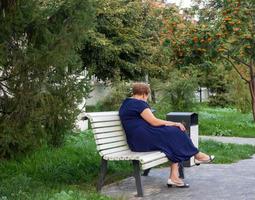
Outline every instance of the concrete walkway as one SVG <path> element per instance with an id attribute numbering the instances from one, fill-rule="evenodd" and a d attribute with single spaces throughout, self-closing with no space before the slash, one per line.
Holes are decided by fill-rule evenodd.
<path id="1" fill-rule="evenodd" d="M 212 164 L 202 165 L 197 167 L 185 168 L 185 181 L 190 184 L 190 188 L 186 188 L 182 189 L 178 188 L 167 188 L 166 183 L 169 172 L 168 168 L 160 168 L 152 170 L 148 177 L 142 177 L 144 188 L 144 192 L 145 194 L 143 198 L 135 198 L 136 190 L 134 178 L 131 177 L 114 184 L 103 187 L 103 194 L 119 199 L 128 200 L 136 199 L 153 200 L 255 200 L 255 156 L 251 159 L 243 160 L 233 164 L 228 165 L 226 164 Z"/>
<path id="2" fill-rule="evenodd" d="M 229 143 L 242 144 L 246 144 L 255 145 L 255 138 L 247 138 L 235 137 L 231 137 L 215 136 L 199 136 L 200 139 L 205 140 L 213 140 L 218 142 Z"/>
<path id="3" fill-rule="evenodd" d="M 135 197 L 136 193 L 135 181 L 133 177 L 130 177 L 119 182 L 104 187 L 102 191 L 103 194 L 119 199 L 126 200 L 204 200 L 255 200 L 255 155 L 250 159 L 242 160 L 237 163 L 231 164 L 210 164 L 191 167 L 189 168 L 185 168 L 185 181 L 190 184 L 190 188 L 186 188 L 182 189 L 178 188 L 167 188 L 166 183 L 169 172 L 169 168 L 160 168 L 152 169 L 148 177 L 142 177 L 142 181 L 144 186 L 144 198 L 139 198 Z M 220 142 L 244 144 L 250 144 L 255 145 L 255 138 L 238 138 L 220 137 L 202 136 L 201 139 L 212 139 Z"/>

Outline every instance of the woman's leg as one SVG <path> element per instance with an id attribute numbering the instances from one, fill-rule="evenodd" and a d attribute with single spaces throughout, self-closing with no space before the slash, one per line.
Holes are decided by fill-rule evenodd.
<path id="1" fill-rule="evenodd" d="M 178 163 L 172 163 L 170 166 L 170 175 L 169 177 L 173 182 L 178 183 L 183 183 L 182 179 L 179 178 L 179 167 Z"/>

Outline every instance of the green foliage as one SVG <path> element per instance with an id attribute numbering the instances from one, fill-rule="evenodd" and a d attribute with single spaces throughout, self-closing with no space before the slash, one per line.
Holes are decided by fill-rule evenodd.
<path id="1" fill-rule="evenodd" d="M 236 73 L 230 73 L 230 77 L 229 80 L 231 80 L 231 86 L 229 92 L 229 96 L 232 100 L 236 108 L 243 113 L 249 113 L 251 109 L 251 97 L 247 85 L 244 81 L 240 79 Z"/>
<path id="2" fill-rule="evenodd" d="M 229 95 L 229 91 L 231 87 L 231 84 L 232 80 L 228 78 L 229 70 L 226 70 L 224 66 L 220 63 L 218 63 L 213 65 L 210 68 L 206 69 L 199 70 L 198 77 L 198 81 L 200 86 L 205 87 L 213 94 L 209 97 L 209 105 L 214 106 L 219 106 L 224 107 L 234 103 Z"/>
<path id="3" fill-rule="evenodd" d="M 19 159 L 8 161 L 2 161 L 0 164 L 0 199 L 5 197 L 8 199 L 40 199 L 44 200 L 49 199 L 66 199 L 100 199 L 105 200 L 110 199 L 95 193 L 95 187 L 97 180 L 100 167 L 100 157 L 97 152 L 93 136 L 91 131 L 87 131 L 87 132 L 69 136 L 65 142 L 64 146 L 60 148 L 56 148 L 52 149 L 48 147 L 43 148 L 29 155 L 21 157 Z M 130 163 L 124 161 L 122 162 L 110 162 L 108 172 L 106 179 L 106 183 L 109 183 L 127 176 L 131 174 L 132 168 Z"/>
<path id="4" fill-rule="evenodd" d="M 230 144 L 226 144 L 217 142 L 210 140 L 206 141 L 200 141 L 199 144 L 199 148 L 202 152 L 206 152 L 206 153 L 215 155 L 216 157 L 214 163 L 231 163 L 239 161 L 241 159 L 246 159 L 251 158 L 252 155 L 255 154 L 255 150 L 254 146 L 250 145 L 244 145 Z"/>
<path id="5" fill-rule="evenodd" d="M 155 63 L 157 62 L 155 57 L 152 56 L 155 54 L 160 55 L 160 51 L 158 49 L 160 45 L 157 38 L 157 32 L 159 28 L 159 23 L 157 23 L 157 18 L 152 15 L 151 7 L 146 3 L 139 0 L 126 1 L 120 0 L 97 0 L 97 4 L 96 23 L 95 30 L 89 32 L 88 36 L 84 41 L 84 45 L 81 54 L 83 60 L 84 66 L 88 71 L 90 75 L 96 75 L 96 77 L 103 80 L 114 79 L 119 75 L 124 79 L 138 80 L 146 74 L 144 73 L 152 73 L 155 69 L 160 70 Z"/>
<path id="6" fill-rule="evenodd" d="M 195 93 L 194 93 L 197 88 L 197 80 L 195 75 L 190 75 L 186 73 L 181 73 L 181 71 L 176 70 L 170 74 L 170 78 L 169 78 L 167 83 L 163 84 L 162 83 L 163 94 L 163 98 L 167 103 L 171 104 L 173 111 L 185 111 L 185 112 L 194 110 L 195 104 Z"/>
<path id="7" fill-rule="evenodd" d="M 87 95 L 90 90 L 87 77 L 83 75 L 82 63 L 77 51 L 80 47 L 82 41 L 86 35 L 87 30 L 92 27 L 93 15 L 92 3 L 88 0 L 41 1 L 25 0 L 20 0 L 16 1 L 1 1 L 0 6 L 0 25 L 1 29 L 0 36 L 0 145 L 0 158 L 9 158 L 16 154 L 25 152 L 46 143 L 56 145 L 60 145 L 63 140 L 63 136 L 68 130 L 72 129 L 76 117 L 79 112 L 77 108 L 83 97 Z"/>
<path id="8" fill-rule="evenodd" d="M 155 109 L 156 112 L 154 113 L 156 117 L 164 120 L 166 119 L 166 114 L 172 111 L 173 111 L 171 105 L 168 101 L 161 100 L 161 101 L 156 102 L 158 103 L 154 103 L 150 106 L 154 109 Z"/>
<path id="9" fill-rule="evenodd" d="M 255 2 L 252 0 L 245 1 L 235 0 L 194 0 L 198 3 L 193 9 L 185 10 L 185 16 L 179 15 L 164 21 L 166 21 L 163 34 L 163 42 L 172 52 L 172 62 L 180 68 L 185 67 L 196 66 L 202 69 L 216 66 L 213 64 L 219 62 L 223 63 L 227 68 L 231 68 L 235 70 L 241 79 L 245 81 L 250 90 L 251 102 L 254 122 L 255 120 L 255 88 L 254 75 L 255 67 L 254 62 L 255 54 L 253 50 L 255 47 L 254 39 L 255 39 L 254 25 L 255 19 Z M 212 98 L 212 104 L 217 105 L 221 104 L 223 105 L 227 103 L 227 96 L 222 93 L 221 94 Z M 187 18 L 193 19 L 199 16 L 199 21 L 196 23 L 192 23 L 192 20 L 187 20 Z M 228 62 L 228 66 L 224 64 Z"/>
<path id="10" fill-rule="evenodd" d="M 255 67 L 254 63 L 255 54 L 253 50 L 255 47 L 254 41 L 255 37 L 254 31 L 255 15 L 255 2 L 252 0 L 243 1 L 237 0 L 211 0 L 207 1 L 196 1 L 203 4 L 204 8 L 199 11 L 201 26 L 199 27 L 205 27 L 210 33 L 212 38 L 209 45 L 205 50 L 205 55 L 207 55 L 210 60 L 212 55 L 211 50 L 218 52 L 213 56 L 218 58 L 222 62 L 228 62 L 229 67 L 234 69 L 242 80 L 247 83 L 247 84 L 251 98 L 250 104 L 251 104 L 254 122 L 255 120 L 255 90 L 254 73 Z M 235 102 L 241 110 L 247 111 L 247 106 L 244 105 L 247 103 L 247 96 L 244 91 L 237 96 L 241 97 Z"/>

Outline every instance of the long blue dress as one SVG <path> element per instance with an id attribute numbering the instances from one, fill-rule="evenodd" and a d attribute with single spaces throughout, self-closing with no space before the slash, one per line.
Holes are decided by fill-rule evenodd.
<path id="1" fill-rule="evenodd" d="M 145 108 L 150 108 L 148 104 L 145 101 L 132 98 L 126 98 L 123 102 L 119 110 L 119 113 L 121 121 L 127 137 L 127 141 L 131 150 L 134 151 L 141 152 L 157 150 L 164 152 L 170 161 L 175 162 L 175 163 L 187 160 L 199 152 L 190 139 L 187 134 L 186 134 L 177 127 L 171 126 L 152 126 L 141 117 L 140 112 L 141 114 Z"/>

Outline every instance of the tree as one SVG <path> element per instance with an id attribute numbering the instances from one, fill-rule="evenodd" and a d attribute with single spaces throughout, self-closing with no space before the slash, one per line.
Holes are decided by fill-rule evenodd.
<path id="1" fill-rule="evenodd" d="M 0 158 L 9 158 L 17 153 L 23 152 L 39 146 L 46 143 L 55 145 L 59 145 L 63 139 L 64 133 L 72 129 L 74 122 L 78 113 L 78 105 L 81 100 L 89 92 L 89 86 L 86 78 L 82 73 L 82 63 L 78 53 L 81 43 L 88 31 L 92 27 L 93 15 L 92 3 L 88 0 L 65 0 L 59 1 L 49 0 L 45 1 L 23 0 L 0 0 L 0 25 L 1 29 L 0 36 Z"/>
<path id="2" fill-rule="evenodd" d="M 150 2 L 143 2 L 139 0 L 98 0 L 97 4 L 96 25 L 94 30 L 89 33 L 89 37 L 84 41 L 84 45 L 81 54 L 83 60 L 84 66 L 88 71 L 90 75 L 94 75 L 101 80 L 114 80 L 116 76 L 120 76 L 124 79 L 133 80 L 139 80 L 147 74 L 155 74 L 162 73 L 164 70 L 159 66 L 159 62 L 156 55 L 161 55 L 159 39 L 158 38 L 159 25 L 157 15 Z"/>
<path id="3" fill-rule="evenodd" d="M 227 61 L 230 66 L 233 67 L 243 81 L 246 82 L 249 87 L 251 98 L 252 111 L 254 120 L 255 120 L 255 53 L 254 51 L 255 45 L 255 2 L 250 0 L 246 1 L 234 0 L 229 0 L 225 1 L 211 1 L 206 5 L 211 9 L 216 9 L 217 17 L 210 19 L 212 25 L 213 24 L 214 31 L 213 32 L 214 36 L 214 40 L 218 39 L 217 45 L 212 45 L 213 48 L 217 50 L 219 58 L 224 59 L 222 60 Z"/>
<path id="4" fill-rule="evenodd" d="M 223 62 L 226 68 L 233 68 L 238 73 L 242 80 L 248 84 L 252 101 L 251 101 L 253 117 L 255 121 L 255 67 L 254 63 L 255 55 L 254 49 L 255 45 L 255 30 L 254 26 L 255 22 L 255 2 L 251 0 L 246 1 L 234 0 L 218 0 L 202 1 L 198 1 L 204 5 L 203 9 L 198 9 L 197 15 L 199 16 L 199 22 L 193 22 L 190 20 L 184 20 L 185 28 L 181 31 L 175 33 L 177 42 L 172 45 L 174 51 L 176 52 L 175 61 L 178 65 L 184 66 L 195 65 L 205 67 L 211 67 L 218 62 Z M 166 41 L 170 42 L 174 41 L 171 37 L 167 37 Z M 174 27 L 173 24 L 169 28 Z"/>

